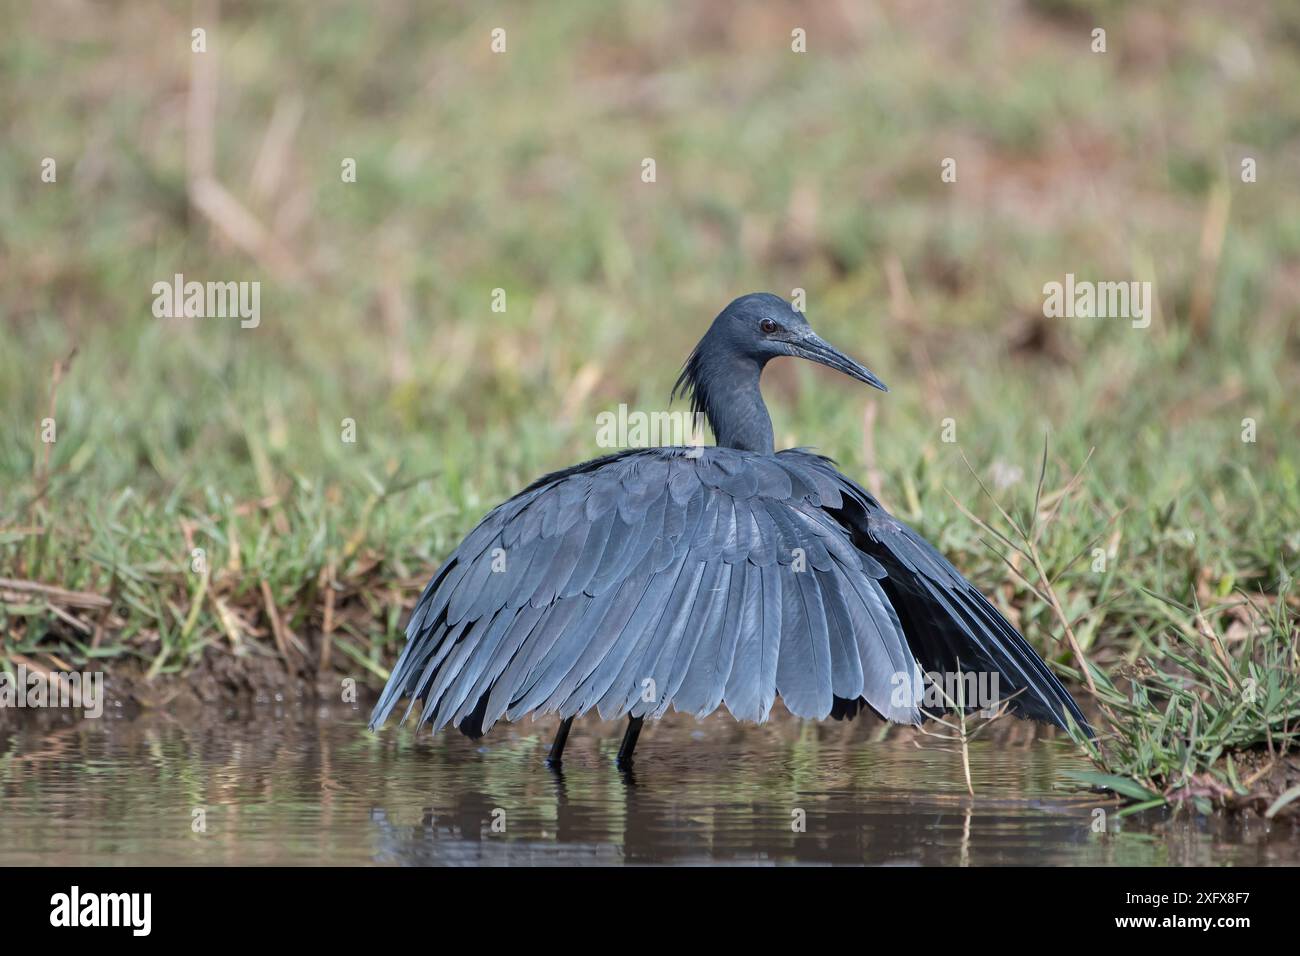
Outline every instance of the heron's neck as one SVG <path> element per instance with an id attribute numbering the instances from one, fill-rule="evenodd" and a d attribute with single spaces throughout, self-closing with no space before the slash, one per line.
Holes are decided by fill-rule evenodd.
<path id="1" fill-rule="evenodd" d="M 771 420 L 760 392 L 762 365 L 746 358 L 715 361 L 702 371 L 709 377 L 704 410 L 720 446 L 770 455 L 774 453 L 774 439 Z"/>

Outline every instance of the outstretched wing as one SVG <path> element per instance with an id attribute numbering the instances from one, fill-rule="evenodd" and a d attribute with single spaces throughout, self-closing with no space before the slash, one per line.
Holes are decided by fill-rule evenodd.
<path id="1" fill-rule="evenodd" d="M 739 719 L 765 721 L 777 694 L 794 714 L 819 719 L 860 698 L 894 721 L 917 722 L 921 673 L 881 583 L 886 569 L 854 546 L 849 533 L 823 506 L 825 494 L 838 501 L 838 489 L 801 461 L 719 448 L 651 448 L 620 453 L 545 477 L 490 513 L 450 556 L 422 594 L 407 628 L 408 642 L 371 717 L 371 727 L 382 724 L 402 697 L 424 702 L 419 721 L 438 729 L 451 722 L 470 735 L 483 733 L 502 717 L 513 720 L 529 712 L 579 715 L 595 707 L 602 716 L 661 714 L 669 707 L 703 716 L 723 704 Z"/>
<path id="2" fill-rule="evenodd" d="M 1009 698 L 1012 712 L 1067 729 L 1066 713 L 1091 737 L 1092 731 L 1071 695 L 1014 627 L 937 550 L 911 528 L 894 518 L 865 490 L 838 472 L 829 459 L 799 450 L 779 453 L 777 457 L 799 462 L 801 468 L 839 486 L 841 502 L 834 510 L 837 518 L 853 531 L 853 542 L 877 560 L 888 574 L 881 583 L 901 622 L 913 653 L 927 673 L 998 673 L 1001 698 Z"/>

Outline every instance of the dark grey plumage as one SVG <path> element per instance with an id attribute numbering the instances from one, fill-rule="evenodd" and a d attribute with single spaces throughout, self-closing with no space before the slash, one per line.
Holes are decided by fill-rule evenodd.
<path id="1" fill-rule="evenodd" d="M 757 387 L 765 361 L 781 353 L 812 358 L 883 388 L 872 373 L 818 340 L 801 316 L 776 296 L 746 296 L 724 309 L 688 362 L 680 383 L 709 417 L 720 447 L 628 450 L 547 475 L 489 513 L 443 564 L 422 594 L 407 628 L 408 641 L 372 714 L 371 727 L 381 725 L 403 697 L 435 731 L 451 723 L 472 737 L 483 734 L 499 720 L 552 711 L 567 719 L 595 710 L 603 716 L 659 717 L 670 707 L 702 717 L 723 705 L 740 720 L 764 721 L 777 697 L 800 717 L 852 716 L 863 704 L 891 720 L 914 723 L 922 718 L 921 672 L 996 671 L 1014 713 L 1067 727 L 1066 714 L 1087 732 L 1087 723 L 1067 691 L 1017 632 L 937 551 L 821 456 L 805 450 L 772 451 L 771 427 Z"/>

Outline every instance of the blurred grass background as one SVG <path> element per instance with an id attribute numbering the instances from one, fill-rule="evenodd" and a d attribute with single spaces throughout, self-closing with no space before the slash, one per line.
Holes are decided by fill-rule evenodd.
<path id="1" fill-rule="evenodd" d="M 681 361 L 718 310 L 741 292 L 804 289 L 813 326 L 881 374 L 893 391 L 877 399 L 831 373 L 778 361 L 764 375 L 779 445 L 816 445 L 941 546 L 1051 658 L 1066 663 L 1059 622 L 954 503 L 997 521 L 977 476 L 1016 517 L 1033 510 L 1039 455 L 1050 432 L 1046 507 L 1061 507 L 1040 543 L 1052 584 L 1092 661 L 1113 673 L 1211 631 L 1231 649 L 1260 634 L 1295 642 L 1290 576 L 1300 545 L 1297 385 L 1300 381 L 1300 8 L 1283 4 L 1014 2 L 530 4 L 22 2 L 4 1 L 0 59 L 0 627 L 4 665 L 110 659 L 150 674 L 182 672 L 215 656 L 382 680 L 410 606 L 429 573 L 488 508 L 543 472 L 597 455 L 595 415 L 619 405 L 661 410 Z M 1119 319 L 1044 319 L 1042 286 L 1069 273 L 1083 280 L 1152 280 L 1159 304 L 1150 329 Z M 236 319 L 154 319 L 152 284 L 180 272 L 189 280 L 261 281 L 261 326 L 243 330 Z M 205 28 L 208 53 L 191 53 L 192 28 Z M 1257 160 L 1258 182 L 1241 182 L 1242 158 Z M 57 160 L 57 183 L 40 181 L 43 158 Z M 957 182 L 940 182 L 943 158 L 957 160 Z M 791 52 L 792 29 L 807 31 L 807 53 Z M 1077 489 L 1058 493 L 1094 449 Z M 506 29 L 506 53 L 489 50 L 495 27 Z M 643 158 L 656 160 L 657 182 L 641 182 Z M 1105 54 L 1090 50 L 1096 26 L 1107 30 Z M 341 181 L 343 159 L 356 159 L 356 183 Z M 39 440 L 52 408 L 58 441 Z M 344 418 L 356 421 L 356 443 L 341 441 Z M 506 290 L 506 312 L 491 311 L 494 288 Z M 1242 442 L 1245 418 L 1257 422 L 1257 442 Z"/>

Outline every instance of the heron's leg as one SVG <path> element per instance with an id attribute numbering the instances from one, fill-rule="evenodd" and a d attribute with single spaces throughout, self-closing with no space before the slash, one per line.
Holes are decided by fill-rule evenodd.
<path id="1" fill-rule="evenodd" d="M 562 720 L 558 728 L 546 763 L 553 768 L 561 765 L 563 753 L 574 717 L 570 716 Z"/>
<path id="2" fill-rule="evenodd" d="M 617 759 L 617 766 L 626 767 L 631 764 L 633 754 L 643 722 L 643 717 L 634 716 L 629 719 L 628 726 L 618 752 Z"/>

